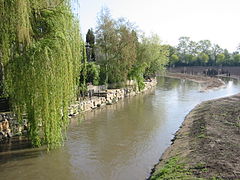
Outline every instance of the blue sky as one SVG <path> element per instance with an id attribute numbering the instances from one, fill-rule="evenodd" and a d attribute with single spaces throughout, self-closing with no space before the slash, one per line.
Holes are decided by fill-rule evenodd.
<path id="1" fill-rule="evenodd" d="M 188 36 L 195 41 L 206 39 L 210 40 L 214 43 L 219 44 L 222 48 L 226 48 L 231 51 L 234 51 L 240 42 L 240 25 L 239 21 L 240 15 L 240 0 L 117 0 L 79 0 L 80 7 L 79 10 L 81 30 L 83 35 L 85 35 L 88 28 L 95 28 L 96 24 L 97 16 L 103 6 L 105 6 L 109 8 L 114 19 L 115 18 L 124 17 L 135 24 L 143 31 L 147 34 L 154 33 L 159 35 L 164 43 L 168 43 L 172 45 L 176 45 L 180 36 Z"/>

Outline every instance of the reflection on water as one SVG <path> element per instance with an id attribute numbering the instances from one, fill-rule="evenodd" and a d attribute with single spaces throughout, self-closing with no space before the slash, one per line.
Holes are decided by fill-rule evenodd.
<path id="1" fill-rule="evenodd" d="M 211 91 L 204 93 L 199 92 L 200 87 L 197 83 L 175 79 L 159 77 L 157 88 L 145 94 L 130 99 L 126 99 L 112 106 L 107 106 L 73 119 L 68 132 L 68 138 L 64 147 L 58 149 L 47 153 L 45 150 L 33 150 L 29 149 L 20 151 L 0 153 L 0 157 L 1 179 L 8 179 L 84 179 L 102 180 L 114 179 L 134 180 L 145 179 L 148 175 L 152 167 L 156 163 L 163 152 L 170 144 L 170 140 L 181 124 L 186 114 L 196 105 L 202 101 L 234 94 L 240 91 L 239 83 L 235 81 L 229 81 L 226 88 L 216 91 Z"/>

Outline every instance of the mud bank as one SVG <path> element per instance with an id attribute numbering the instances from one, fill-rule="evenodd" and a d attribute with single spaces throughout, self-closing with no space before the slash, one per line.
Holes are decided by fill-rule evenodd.
<path id="1" fill-rule="evenodd" d="M 157 165 L 152 170 L 151 176 L 147 179 L 240 179 L 240 99 L 240 94 L 238 94 L 233 96 L 204 102 L 198 105 L 186 116 L 181 128 L 177 131 L 170 147 L 165 151 Z"/>
<path id="2" fill-rule="evenodd" d="M 179 73 L 169 73 L 169 72 L 164 75 L 164 76 L 173 78 L 184 79 L 196 82 L 202 85 L 200 91 L 206 91 L 220 88 L 225 87 L 225 84 L 221 79 L 213 77 L 202 76 L 198 75 L 194 75 Z"/>

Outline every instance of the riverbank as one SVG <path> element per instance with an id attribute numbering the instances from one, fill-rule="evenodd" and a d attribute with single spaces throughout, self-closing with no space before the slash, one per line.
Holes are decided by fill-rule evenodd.
<path id="1" fill-rule="evenodd" d="M 209 77 L 205 76 L 195 75 L 180 73 L 171 73 L 169 72 L 164 75 L 164 76 L 172 78 L 183 79 L 184 79 L 196 82 L 202 85 L 200 91 L 206 91 L 216 89 L 223 87 L 225 87 L 225 84 L 221 79 L 213 77 Z"/>
<path id="2" fill-rule="evenodd" d="M 156 87 L 157 83 L 157 82 L 156 78 L 153 78 L 148 81 L 144 81 L 144 89 L 140 90 L 136 87 L 135 83 L 124 88 L 114 89 L 107 89 L 103 91 L 97 91 L 92 94 L 94 95 L 89 98 L 86 98 L 80 101 L 76 101 L 76 103 L 71 105 L 69 108 L 69 115 L 72 116 L 89 111 L 99 108 L 106 105 L 110 105 L 118 102 L 118 101 L 123 99 L 127 97 L 132 97 L 137 95 L 138 94 L 145 92 L 154 87 Z"/>
<path id="3" fill-rule="evenodd" d="M 240 80 L 240 76 L 234 75 L 229 76 L 223 75 L 215 75 L 218 77 L 229 78 L 237 80 Z"/>
<path id="4" fill-rule="evenodd" d="M 229 77 L 240 77 L 240 66 L 179 66 L 181 67 L 168 68 L 168 71 L 174 73 L 184 73 L 188 74 L 203 75 L 206 70 L 211 70 L 215 71 L 218 75 L 221 75 Z"/>
<path id="5" fill-rule="evenodd" d="M 69 108 L 69 118 L 70 118 L 77 115 L 81 113 L 84 113 L 107 105 L 111 105 L 123 99 L 128 97 L 132 97 L 145 92 L 151 89 L 156 86 L 157 82 L 156 78 L 152 78 L 145 82 L 144 81 L 145 86 L 143 90 L 138 90 L 135 83 L 134 82 L 130 85 L 126 86 L 125 88 L 115 89 L 108 89 L 100 91 L 99 90 L 95 92 L 93 91 L 91 96 L 80 100 L 72 104 Z M 6 112 L 4 113 L 0 113 L 0 144 L 5 144 L 3 143 L 8 142 L 9 139 L 14 139 L 12 140 L 17 142 L 18 138 L 21 142 L 22 137 L 20 136 L 26 136 L 28 127 L 27 126 L 27 120 L 24 116 L 23 122 L 24 123 L 20 124 L 19 123 L 16 116 L 11 112 Z M 5 147 L 0 147 L 0 152 L 4 151 Z"/>
<path id="6" fill-rule="evenodd" d="M 240 159 L 239 161 L 240 151 L 240 94 L 238 94 L 233 96 L 204 102 L 198 105 L 186 116 L 181 128 L 177 131 L 170 147 L 163 154 L 159 162 L 154 168 L 149 179 L 206 179 L 240 179 Z"/>

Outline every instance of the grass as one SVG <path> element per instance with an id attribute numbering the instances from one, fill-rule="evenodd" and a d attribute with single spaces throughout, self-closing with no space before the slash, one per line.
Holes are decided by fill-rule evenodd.
<path id="1" fill-rule="evenodd" d="M 206 168 L 206 164 L 204 163 L 197 163 L 194 168 L 195 169 L 201 170 L 202 172 L 206 172 L 209 170 Z"/>
<path id="2" fill-rule="evenodd" d="M 222 178 L 217 177 L 213 177 L 209 180 L 222 180 Z"/>
<path id="3" fill-rule="evenodd" d="M 240 122 L 238 122 L 234 125 L 239 128 L 240 128 Z"/>
<path id="4" fill-rule="evenodd" d="M 184 180 L 203 180 L 202 178 L 198 178 L 194 177 L 190 171 L 186 168 L 184 163 L 181 163 L 181 161 L 180 157 L 176 156 L 171 158 L 170 158 L 161 169 L 160 169 L 156 172 L 154 174 L 151 178 L 151 180 L 175 180 L 179 179 Z"/>
<path id="5" fill-rule="evenodd" d="M 201 134 L 196 137 L 201 138 L 206 138 L 206 135 L 202 133 L 203 134 Z"/>

